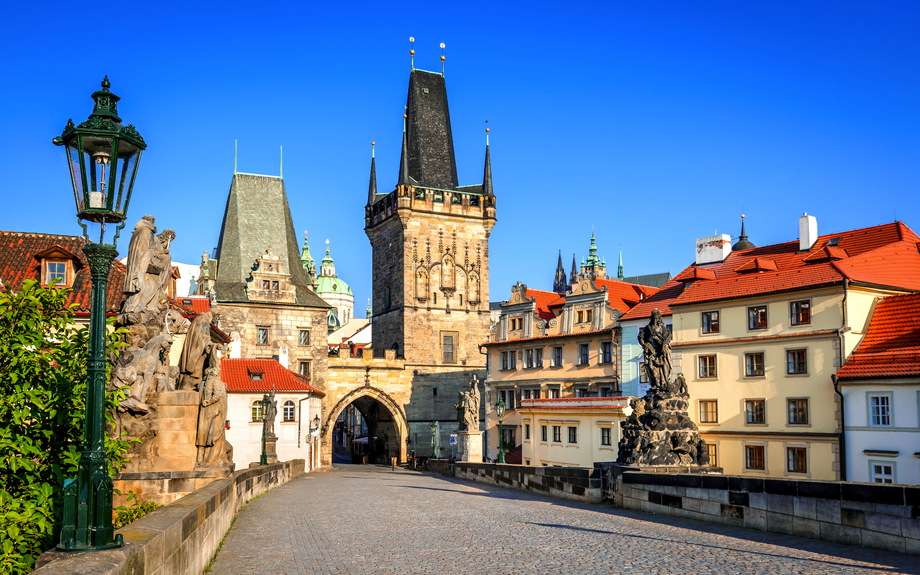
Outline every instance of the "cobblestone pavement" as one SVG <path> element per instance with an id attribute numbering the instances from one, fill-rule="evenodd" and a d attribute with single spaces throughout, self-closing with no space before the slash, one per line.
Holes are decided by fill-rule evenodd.
<path id="1" fill-rule="evenodd" d="M 270 491 L 241 510 L 213 566 L 217 574 L 502 574 L 525 575 L 626 573 L 630 575 L 681 573 L 873 574 L 920 573 L 920 557 L 828 543 L 782 535 L 624 510 L 608 505 L 580 504 L 423 473 L 370 466 L 349 466 L 311 473 Z"/>

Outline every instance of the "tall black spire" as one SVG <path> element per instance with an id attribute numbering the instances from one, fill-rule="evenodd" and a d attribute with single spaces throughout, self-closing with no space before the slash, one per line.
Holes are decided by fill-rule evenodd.
<path id="1" fill-rule="evenodd" d="M 372 160 L 371 165 L 369 185 L 368 200 L 368 206 L 373 205 L 375 201 L 377 193 L 376 172 L 375 168 L 374 143 L 372 143 Z"/>
<path id="2" fill-rule="evenodd" d="M 577 273 L 576 258 L 573 252 L 573 259 L 569 283 L 574 285 L 577 281 Z"/>
<path id="3" fill-rule="evenodd" d="M 407 102 L 407 172 L 420 186 L 450 190 L 455 190 L 458 186 L 458 180 L 445 80 L 443 75 L 414 68 L 411 72 Z"/>
<path id="4" fill-rule="evenodd" d="M 555 274 L 553 286 L 553 291 L 561 295 L 565 294 L 567 290 L 566 277 L 561 257 L 561 249 L 559 252 L 557 267 Z"/>
<path id="5" fill-rule="evenodd" d="M 482 189 L 483 196 L 493 196 L 492 178 L 488 138 L 487 134 L 487 140 L 485 160 L 484 175 Z"/>

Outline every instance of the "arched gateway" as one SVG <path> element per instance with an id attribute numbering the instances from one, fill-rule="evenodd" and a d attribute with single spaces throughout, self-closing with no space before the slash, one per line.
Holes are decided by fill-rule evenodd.
<path id="1" fill-rule="evenodd" d="M 325 414 L 321 428 L 322 440 L 322 462 L 332 461 L 333 431 L 336 421 L 347 406 L 354 405 L 364 419 L 368 428 L 368 446 L 369 462 L 388 463 L 390 457 L 396 457 L 399 462 L 406 461 L 408 429 L 407 419 L 403 408 L 383 390 L 367 385 L 354 389 L 339 399 L 331 409 Z"/>

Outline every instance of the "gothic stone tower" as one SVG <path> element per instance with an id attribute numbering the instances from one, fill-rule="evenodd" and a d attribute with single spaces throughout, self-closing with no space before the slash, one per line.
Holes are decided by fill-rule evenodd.
<path id="1" fill-rule="evenodd" d="M 481 366 L 485 362 L 477 347 L 487 336 L 489 327 L 488 266 L 488 238 L 496 221 L 489 152 L 487 141 L 483 184 L 460 186 L 458 181 L 444 75 L 415 69 L 410 76 L 399 176 L 395 190 L 386 194 L 377 194 L 375 167 L 372 160 L 371 179 L 365 213 L 365 229 L 373 249 L 373 298 L 372 339 L 376 357 L 393 348 L 409 364 L 432 366 Z"/>

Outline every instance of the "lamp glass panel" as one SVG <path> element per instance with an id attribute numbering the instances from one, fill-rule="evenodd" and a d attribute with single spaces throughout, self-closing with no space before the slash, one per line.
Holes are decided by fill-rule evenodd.
<path id="1" fill-rule="evenodd" d="M 80 166 L 80 153 L 75 140 L 69 140 L 66 144 L 66 155 L 65 159 L 71 179 L 73 190 L 74 190 L 77 213 L 83 212 L 85 206 L 85 201 L 83 185 L 83 175 Z"/>
<path id="2" fill-rule="evenodd" d="M 121 214 L 124 214 L 128 200 L 128 195 L 130 191 L 131 182 L 138 156 L 137 149 L 132 146 L 133 152 L 129 154 L 125 154 L 121 153 L 121 147 L 128 145 L 124 141 L 120 142 L 119 151 L 116 168 L 117 168 L 116 179 L 112 181 L 111 190 L 116 196 L 114 207 L 115 211 Z"/>

